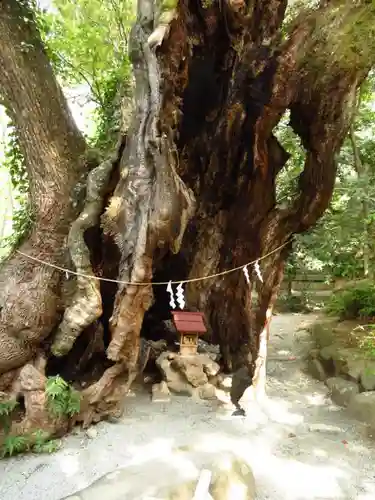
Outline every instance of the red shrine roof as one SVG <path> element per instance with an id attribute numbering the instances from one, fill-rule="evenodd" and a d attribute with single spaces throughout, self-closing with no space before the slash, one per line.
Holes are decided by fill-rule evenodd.
<path id="1" fill-rule="evenodd" d="M 199 312 L 173 311 L 172 310 L 172 314 L 175 326 L 180 333 L 204 333 L 208 331 L 204 323 L 204 314 Z"/>

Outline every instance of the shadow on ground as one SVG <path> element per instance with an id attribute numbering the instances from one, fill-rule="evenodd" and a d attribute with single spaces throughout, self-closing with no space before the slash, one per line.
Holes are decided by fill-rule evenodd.
<path id="1" fill-rule="evenodd" d="M 96 427 L 97 435 L 93 440 L 83 433 L 67 437 L 62 450 L 51 456 L 30 456 L 7 460 L 1 463 L 0 498 L 4 500 L 59 500 L 87 487 L 101 478 L 95 487 L 100 488 L 109 482 L 123 488 L 123 499 L 141 498 L 150 488 L 186 477 L 196 477 L 207 458 L 225 451 L 231 451 L 244 458 L 252 468 L 255 476 L 259 499 L 284 500 L 322 500 L 326 499 L 369 500 L 375 498 L 375 450 L 371 441 L 366 438 L 366 428 L 348 417 L 344 410 L 332 404 L 322 383 L 313 380 L 303 373 L 301 357 L 307 337 L 297 330 L 309 317 L 298 315 L 282 315 L 275 318 L 272 327 L 273 339 L 269 356 L 277 361 L 269 361 L 268 399 L 261 408 L 252 401 L 250 393 L 245 395 L 246 417 L 231 417 L 232 409 L 223 404 L 197 403 L 181 397 L 174 397 L 170 403 L 150 403 L 148 395 L 141 393 L 127 399 L 125 415 L 118 424 L 101 423 Z M 99 492 L 107 500 L 112 500 L 105 487 Z M 298 357 L 294 362 L 287 359 L 292 353 Z"/>

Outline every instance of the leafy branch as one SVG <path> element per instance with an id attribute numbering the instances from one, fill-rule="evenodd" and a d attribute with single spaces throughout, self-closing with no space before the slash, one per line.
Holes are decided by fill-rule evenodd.
<path id="1" fill-rule="evenodd" d="M 47 405 L 52 414 L 56 416 L 72 416 L 80 411 L 80 394 L 61 377 L 58 375 L 47 379 L 46 387 Z"/>

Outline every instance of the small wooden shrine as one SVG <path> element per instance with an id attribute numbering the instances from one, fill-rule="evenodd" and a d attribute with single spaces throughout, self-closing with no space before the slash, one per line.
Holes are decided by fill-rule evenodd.
<path id="1" fill-rule="evenodd" d="M 204 314 L 199 312 L 176 311 L 172 311 L 173 320 L 177 330 L 180 335 L 180 355 L 193 355 L 197 353 L 199 335 L 206 333 L 207 329 L 204 322 Z"/>

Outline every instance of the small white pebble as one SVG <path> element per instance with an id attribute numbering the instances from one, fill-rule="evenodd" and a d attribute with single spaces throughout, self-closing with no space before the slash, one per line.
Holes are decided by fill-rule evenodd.
<path id="1" fill-rule="evenodd" d="M 86 430 L 86 434 L 88 438 L 93 439 L 97 437 L 98 433 L 98 432 L 94 427 L 90 427 L 90 428 Z"/>

